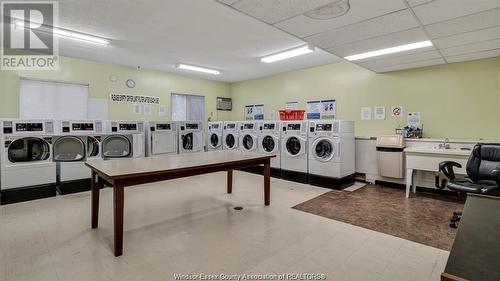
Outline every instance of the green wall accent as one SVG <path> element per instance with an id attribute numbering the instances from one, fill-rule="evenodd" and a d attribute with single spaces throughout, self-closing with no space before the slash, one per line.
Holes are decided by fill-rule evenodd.
<path id="1" fill-rule="evenodd" d="M 230 116 L 230 112 L 222 111 L 216 111 L 216 96 L 230 97 L 230 85 L 226 83 L 188 77 L 159 71 L 145 70 L 137 70 L 136 68 L 103 63 L 73 58 L 61 57 L 60 69 L 56 71 L 0 71 L 0 118 L 17 118 L 19 114 L 19 77 L 26 77 L 40 79 L 61 81 L 75 83 L 89 84 L 89 95 L 93 98 L 103 98 L 108 100 L 108 111 L 110 119 L 134 119 L 147 120 L 170 119 L 170 96 L 172 92 L 205 96 L 205 113 L 207 118 L 213 113 L 212 120 L 227 120 Z M 114 91 L 121 93 L 154 96 L 159 96 L 161 104 L 166 106 L 167 111 L 165 116 L 158 117 L 158 106 L 153 106 L 152 115 L 135 115 L 132 111 L 132 105 L 128 103 L 112 103 L 109 99 L 109 94 Z M 126 87 L 125 81 L 130 78 L 136 81 L 136 86 L 133 90 Z M 118 77 L 117 82 L 111 82 L 109 78 L 112 74 Z"/>
<path id="2" fill-rule="evenodd" d="M 435 66 L 409 70 L 378 74 L 346 62 L 305 69 L 232 84 L 233 109 L 231 118 L 235 120 L 243 118 L 243 107 L 247 104 L 265 104 L 266 119 L 271 110 L 283 109 L 286 101 L 298 101 L 301 108 L 305 109 L 307 101 L 334 97 L 337 101 L 337 119 L 356 120 L 356 136 L 374 136 L 385 133 L 394 133 L 395 128 L 406 123 L 406 117 L 394 118 L 390 116 L 390 107 L 396 105 L 402 105 L 405 113 L 411 111 L 421 111 L 424 127 L 424 137 L 440 138 L 444 137 L 464 139 L 500 139 L 500 58 L 491 59 Z M 360 121 L 360 107 L 386 105 L 386 120 Z"/>

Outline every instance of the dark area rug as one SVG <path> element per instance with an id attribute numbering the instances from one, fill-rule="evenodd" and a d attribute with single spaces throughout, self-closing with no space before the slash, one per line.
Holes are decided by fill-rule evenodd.
<path id="1" fill-rule="evenodd" d="M 409 198 L 405 198 L 405 190 L 383 187 L 376 185 L 368 185 L 353 192 L 341 191 L 343 192 L 333 191 L 329 192 L 295 206 L 293 208 L 302 211 L 384 233 L 448 251 L 451 249 L 456 233 L 456 229 L 450 228 L 448 224 L 453 211 L 463 209 L 464 201 L 460 201 L 455 197 L 437 194 L 420 192 Z"/>

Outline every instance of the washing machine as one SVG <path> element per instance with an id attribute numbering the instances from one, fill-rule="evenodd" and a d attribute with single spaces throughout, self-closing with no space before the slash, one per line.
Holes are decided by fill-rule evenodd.
<path id="1" fill-rule="evenodd" d="M 204 142 L 203 133 L 203 121 L 179 121 L 178 124 L 179 135 L 178 140 L 179 152 L 180 154 L 187 153 L 201 152 L 204 151 L 204 147 L 203 142 Z"/>
<path id="2" fill-rule="evenodd" d="M 218 150 L 222 150 L 223 148 L 223 122 L 209 122 L 208 125 L 208 134 L 207 138 L 208 148 L 209 151 Z"/>
<path id="3" fill-rule="evenodd" d="M 0 150 L 1 167 L 0 170 L 0 200 L 1 204 L 7 204 L 49 197 L 56 196 L 56 165 L 52 160 L 52 138 L 55 133 L 55 125 L 53 120 L 1 120 L 1 140 L 2 146 Z"/>
<path id="4" fill-rule="evenodd" d="M 258 134 L 257 123 L 254 121 L 242 121 L 239 123 L 240 133 L 239 150 L 250 152 L 254 152 L 258 151 Z"/>
<path id="5" fill-rule="evenodd" d="M 223 149 L 228 150 L 238 149 L 239 143 L 240 129 L 237 121 L 225 121 L 223 124 Z"/>
<path id="6" fill-rule="evenodd" d="M 147 123 L 146 134 L 146 156 L 151 156 L 173 154 L 178 154 L 177 123 L 174 121 L 151 121 Z"/>
<path id="7" fill-rule="evenodd" d="M 145 127 L 143 121 L 121 121 L 113 120 L 106 122 L 106 134 L 102 137 L 101 144 L 101 156 L 105 159 L 139 157 L 145 157 Z"/>
<path id="8" fill-rule="evenodd" d="M 309 122 L 309 165 L 309 184 L 335 189 L 342 189 L 355 183 L 355 150 L 354 121 L 336 120 L 318 120 Z"/>
<path id="9" fill-rule="evenodd" d="M 61 195 L 91 190 L 91 170 L 84 165 L 88 157 L 95 157 L 100 150 L 99 147 L 100 143 L 96 139 L 96 135 L 102 135 L 104 132 L 104 122 L 100 120 L 61 120 L 56 122 L 57 130 L 60 134 L 52 137 L 53 154 L 53 161 L 56 162 L 56 179 L 58 190 Z"/>
<path id="10" fill-rule="evenodd" d="M 280 129 L 281 121 L 270 121 L 261 121 L 257 123 L 258 131 L 258 149 L 261 153 L 270 155 L 274 155 L 277 157 L 271 158 L 271 175 L 275 177 L 281 177 L 281 169 L 280 148 L 281 144 L 280 133 Z"/>
<path id="11" fill-rule="evenodd" d="M 308 174 L 308 140 L 307 121 L 301 120 L 295 121 L 282 121 L 281 126 L 281 177 L 284 179 L 302 183 L 307 183 L 308 179 L 307 172 Z"/>

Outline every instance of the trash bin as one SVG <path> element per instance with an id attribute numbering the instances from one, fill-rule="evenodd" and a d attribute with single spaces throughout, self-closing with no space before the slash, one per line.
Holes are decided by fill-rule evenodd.
<path id="1" fill-rule="evenodd" d="M 404 178 L 404 155 L 405 141 L 403 135 L 382 135 L 377 137 L 377 157 L 379 170 L 379 174 L 384 177 L 397 178 L 399 179 Z"/>

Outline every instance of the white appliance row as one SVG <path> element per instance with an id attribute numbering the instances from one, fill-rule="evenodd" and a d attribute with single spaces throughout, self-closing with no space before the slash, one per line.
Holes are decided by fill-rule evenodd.
<path id="1" fill-rule="evenodd" d="M 90 170 L 83 164 L 86 160 L 94 158 L 103 158 L 107 159 L 118 158 L 150 156 L 173 153 L 186 153 L 203 151 L 203 122 L 193 121 L 180 122 L 164 121 L 154 121 L 150 122 L 136 121 L 70 120 L 64 121 L 42 120 L 5 120 L 0 120 L 0 129 L 2 148 L 0 152 L 0 199 L 2 204 L 12 203 L 52 196 L 56 196 L 56 187 L 59 194 L 64 194 L 87 190 L 90 188 Z"/>
<path id="2" fill-rule="evenodd" d="M 208 124 L 209 129 L 208 140 L 210 150 L 223 149 L 239 149 L 245 151 L 258 151 L 262 153 L 277 155 L 272 160 L 271 165 L 274 175 L 289 180 L 332 188 L 343 188 L 350 185 L 354 182 L 355 164 L 354 165 L 355 154 L 354 121 L 334 120 L 263 121 L 237 121 L 213 122 Z"/>

